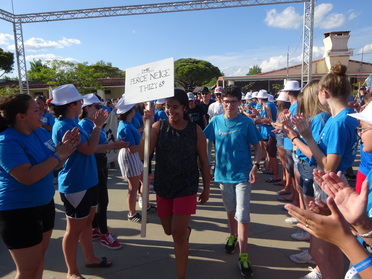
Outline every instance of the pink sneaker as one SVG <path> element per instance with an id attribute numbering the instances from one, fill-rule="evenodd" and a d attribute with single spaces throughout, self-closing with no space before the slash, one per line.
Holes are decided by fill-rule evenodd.
<path id="1" fill-rule="evenodd" d="M 122 248 L 122 244 L 119 243 L 112 235 L 113 234 L 108 233 L 106 234 L 102 234 L 101 237 L 100 244 L 105 247 L 111 249 L 118 249 Z"/>
<path id="2" fill-rule="evenodd" d="M 101 239 L 101 235 L 102 235 L 99 228 L 97 227 L 95 228 L 93 228 L 92 231 L 92 239 L 94 240 Z"/>

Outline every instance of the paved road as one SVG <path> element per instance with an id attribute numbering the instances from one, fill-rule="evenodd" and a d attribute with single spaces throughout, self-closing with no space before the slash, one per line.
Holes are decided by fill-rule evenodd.
<path id="1" fill-rule="evenodd" d="M 160 279 L 176 278 L 175 263 L 171 237 L 165 235 L 156 215 L 150 215 L 147 227 L 147 235 L 144 239 L 140 235 L 140 224 L 126 221 L 126 193 L 127 185 L 120 176 L 120 171 L 110 168 L 109 175 L 109 192 L 110 200 L 108 216 L 110 229 L 124 246 L 119 250 L 109 250 L 95 241 L 94 245 L 97 256 L 106 256 L 113 261 L 113 266 L 109 268 L 85 268 L 82 252 L 78 250 L 78 259 L 81 273 L 88 279 L 104 278 L 111 279 L 141 279 L 145 278 Z M 295 264 L 289 260 L 288 256 L 308 247 L 308 242 L 290 240 L 290 234 L 296 231 L 296 227 L 286 224 L 283 220 L 289 216 L 282 209 L 284 204 L 278 201 L 275 192 L 281 188 L 265 182 L 269 176 L 259 173 L 259 181 L 253 186 L 252 199 L 251 229 L 249 239 L 249 256 L 253 265 L 254 279 L 285 279 L 298 278 L 308 273 L 307 264 Z M 193 217 L 190 225 L 193 229 L 190 239 L 190 255 L 188 271 L 188 278 L 199 279 L 215 278 L 227 279 L 242 278 L 237 267 L 238 250 L 232 255 L 224 253 L 224 246 L 228 232 L 226 219 L 217 184 L 212 182 L 210 199 L 207 204 L 198 207 L 197 214 Z M 61 242 L 65 226 L 65 218 L 58 192 L 55 197 L 57 211 L 56 218 L 56 224 L 46 258 L 45 270 L 43 278 L 54 279 L 65 279 L 66 268 L 61 248 Z M 6 279 L 15 277 L 15 267 L 9 254 L 1 241 L 0 248 L 0 277 Z M 150 194 L 150 200 L 154 201 L 156 195 Z"/>

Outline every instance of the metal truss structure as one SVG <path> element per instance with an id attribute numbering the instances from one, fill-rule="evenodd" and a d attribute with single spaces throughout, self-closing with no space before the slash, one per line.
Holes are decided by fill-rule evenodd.
<path id="1" fill-rule="evenodd" d="M 313 40 L 314 0 L 239 0 L 196 0 L 189 1 L 162 3 L 110 7 L 47 12 L 24 14 L 13 14 L 0 9 L 0 19 L 13 23 L 17 63 L 18 67 L 19 84 L 21 92 L 26 91 L 29 93 L 26 62 L 22 28 L 22 24 L 30 23 L 81 19 L 110 17 L 163 13 L 180 12 L 214 9 L 243 7 L 265 5 L 300 3 L 304 3 L 303 40 L 302 85 L 311 79 L 312 54 Z"/>

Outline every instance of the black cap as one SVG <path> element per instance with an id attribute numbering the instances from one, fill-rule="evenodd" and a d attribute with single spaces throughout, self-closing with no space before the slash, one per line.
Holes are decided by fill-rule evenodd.
<path id="1" fill-rule="evenodd" d="M 209 89 L 206 87 L 202 87 L 204 88 L 200 91 L 203 92 L 209 92 Z"/>

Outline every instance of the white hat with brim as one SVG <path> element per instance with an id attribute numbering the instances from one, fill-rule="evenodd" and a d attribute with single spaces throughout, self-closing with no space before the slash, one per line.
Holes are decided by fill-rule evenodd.
<path id="1" fill-rule="evenodd" d="M 90 105 L 95 104 L 99 104 L 103 105 L 103 102 L 100 101 L 97 96 L 93 93 L 90 93 L 83 96 L 83 104 L 82 106 L 83 108 Z"/>
<path id="2" fill-rule="evenodd" d="M 62 85 L 56 88 L 52 91 L 53 100 L 50 102 L 53 104 L 59 106 L 71 103 L 83 99 L 83 96 L 81 95 L 73 84 L 65 84 L 67 85 Z"/>
<path id="3" fill-rule="evenodd" d="M 372 101 L 371 103 L 367 105 L 365 109 L 361 112 L 360 113 L 356 113 L 348 114 L 350 116 L 355 118 L 359 120 L 367 123 L 371 125 L 372 125 Z"/>
<path id="4" fill-rule="evenodd" d="M 285 85 L 284 89 L 280 90 L 283 91 L 300 91 L 301 89 L 299 85 L 299 82 L 295 80 L 288 80 Z"/>
<path id="5" fill-rule="evenodd" d="M 253 99 L 252 98 L 252 93 L 247 93 L 246 95 L 246 99 L 249 100 Z"/>
<path id="6" fill-rule="evenodd" d="M 258 92 L 258 91 L 252 93 L 252 98 L 257 98 Z"/>
<path id="7" fill-rule="evenodd" d="M 267 99 L 269 97 L 267 91 L 265 90 L 260 90 L 257 95 L 257 98 L 260 99 Z"/>
<path id="8" fill-rule="evenodd" d="M 270 102 L 274 102 L 274 96 L 270 94 L 268 94 L 268 101 Z"/>
<path id="9" fill-rule="evenodd" d="M 276 100 L 276 101 L 289 102 L 290 102 L 286 97 L 284 92 L 280 92 L 280 93 L 277 99 Z"/>
<path id="10" fill-rule="evenodd" d="M 165 104 L 165 99 L 159 99 L 157 100 L 156 100 L 155 104 Z"/>
<path id="11" fill-rule="evenodd" d="M 116 107 L 117 109 L 116 113 L 119 114 L 123 114 L 127 112 L 133 108 L 135 104 L 130 104 L 126 105 L 125 102 L 125 97 L 123 96 L 117 103 Z"/>

